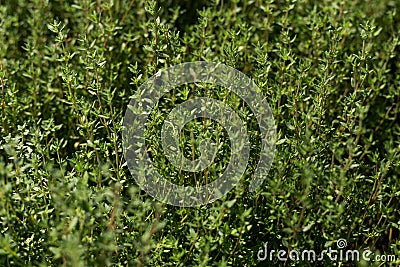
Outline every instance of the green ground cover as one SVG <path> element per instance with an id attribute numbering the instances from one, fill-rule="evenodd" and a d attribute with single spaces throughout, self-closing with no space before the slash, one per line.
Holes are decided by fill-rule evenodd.
<path id="1" fill-rule="evenodd" d="M 399 117 L 400 95 L 400 2 L 393 0 L 350 0 L 304 1 L 288 0 L 210 1 L 32 0 L 1 1 L 0 8 L 0 266 L 317 266 L 316 262 L 298 261 L 258 260 L 257 253 L 266 246 L 270 249 L 322 251 L 342 238 L 347 241 L 346 249 L 370 250 L 376 255 L 400 255 L 400 130 Z M 208 96 L 223 101 L 236 111 L 245 124 L 250 137 L 252 153 L 241 186 L 237 186 L 227 196 L 208 205 L 191 208 L 176 207 L 158 202 L 138 187 L 128 169 L 124 158 L 121 135 L 123 118 L 130 98 L 144 82 L 159 70 L 180 63 L 193 61 L 220 62 L 243 72 L 260 87 L 274 114 L 277 130 L 276 155 L 267 178 L 255 192 L 248 192 L 247 187 L 259 156 L 260 140 L 259 128 L 250 109 L 238 97 L 225 89 L 196 84 L 180 87 L 161 99 L 146 126 L 146 136 L 152 158 L 159 172 L 175 183 L 190 184 L 204 183 L 204 176 L 211 180 L 221 174 L 229 161 L 230 145 L 223 128 L 213 120 L 199 119 L 188 124 L 182 134 L 181 145 L 187 158 L 199 156 L 198 135 L 219 139 L 221 144 L 214 164 L 200 173 L 177 172 L 166 159 L 159 140 L 162 125 L 170 110 L 178 104 L 195 97 Z M 326 257 L 320 266 L 398 266 L 400 262 L 359 262 L 333 261 Z"/>

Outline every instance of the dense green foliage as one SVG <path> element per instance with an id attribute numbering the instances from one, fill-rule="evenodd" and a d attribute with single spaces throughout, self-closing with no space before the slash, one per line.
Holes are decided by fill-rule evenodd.
<path id="1" fill-rule="evenodd" d="M 400 29 L 399 0 L 343 0 L 315 1 L 308 0 L 187 1 L 55 0 L 3 1 L 0 9 L 0 266 L 29 266 L 273 266 L 279 262 L 259 262 L 257 252 L 263 248 L 292 250 L 313 249 L 320 251 L 342 238 L 347 240 L 349 249 L 369 249 L 377 254 L 400 254 L 400 132 L 399 117 L 400 95 Z M 197 135 L 212 136 L 222 142 L 215 165 L 201 173 L 179 173 L 168 165 L 160 147 L 159 134 L 164 119 L 175 105 L 195 96 L 210 96 L 223 100 L 235 110 L 246 124 L 252 143 L 252 156 L 242 184 L 224 198 L 206 206 L 194 208 L 180 208 L 159 203 L 138 188 L 128 170 L 123 156 L 121 136 L 122 120 L 130 98 L 141 84 L 160 69 L 179 63 L 200 60 L 220 62 L 240 70 L 253 79 L 262 90 L 275 116 L 278 136 L 275 159 L 267 179 L 255 193 L 246 190 L 259 150 L 258 128 L 250 110 L 242 101 L 222 88 L 211 88 L 201 84 L 178 88 L 162 99 L 147 125 L 147 135 L 153 159 L 160 172 L 175 182 L 184 184 L 205 183 L 204 177 L 218 177 L 229 159 L 230 146 L 223 128 L 209 120 L 196 120 L 185 127 L 182 142 L 187 157 L 197 157 Z M 285 265 L 315 266 L 315 262 L 289 262 Z M 323 266 L 340 266 L 339 262 L 326 259 Z M 368 263 L 342 263 L 347 266 Z"/>

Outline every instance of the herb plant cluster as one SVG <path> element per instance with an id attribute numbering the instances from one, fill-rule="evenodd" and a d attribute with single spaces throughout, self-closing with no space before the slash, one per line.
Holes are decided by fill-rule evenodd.
<path id="1" fill-rule="evenodd" d="M 316 262 L 302 261 L 279 262 L 277 258 L 260 262 L 256 253 L 266 246 L 270 249 L 321 251 L 342 238 L 347 240 L 347 249 L 369 249 L 376 254 L 400 255 L 400 39 L 400 2 L 392 0 L 247 0 L 177 1 L 129 0 L 27 0 L 11 1 L 1 0 L 0 8 L 0 266 L 315 266 Z M 214 164 L 200 173 L 181 172 L 169 164 L 163 153 L 160 138 L 163 121 L 176 105 L 192 98 L 203 96 L 219 99 L 234 109 L 246 125 L 251 143 L 251 157 L 242 183 L 225 197 L 206 206 L 187 208 L 170 206 L 154 200 L 137 186 L 126 165 L 123 153 L 121 136 L 123 117 L 130 99 L 140 85 L 159 70 L 176 64 L 192 61 L 220 62 L 243 72 L 258 85 L 273 111 L 277 127 L 277 137 L 275 158 L 268 176 L 262 186 L 252 193 L 246 190 L 258 159 L 260 135 L 254 115 L 242 100 L 225 89 L 199 83 L 175 88 L 160 101 L 146 125 L 146 135 L 150 154 L 159 172 L 176 184 L 195 185 L 208 183 L 222 173 L 229 161 L 230 145 L 225 130 L 213 120 L 201 119 L 190 122 L 182 132 L 181 145 L 186 158 L 199 157 L 198 136 L 211 137 L 218 141 L 219 149 Z M 333 262 L 326 257 L 320 266 L 398 266 L 400 262 Z"/>

